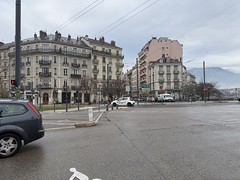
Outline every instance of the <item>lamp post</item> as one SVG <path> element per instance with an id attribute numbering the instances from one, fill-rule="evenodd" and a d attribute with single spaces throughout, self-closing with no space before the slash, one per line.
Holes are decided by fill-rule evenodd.
<path id="1" fill-rule="evenodd" d="M 55 101 L 56 95 L 56 89 L 55 91 L 56 85 L 56 79 L 54 79 L 54 89 L 53 93 L 54 107 L 54 113 L 55 111 L 55 107 L 56 101 L 55 103 L 56 99 Z"/>
<path id="2" fill-rule="evenodd" d="M 78 88 L 77 96 L 78 100 L 78 112 L 80 108 L 79 107 L 80 104 L 79 103 L 80 99 L 79 94 L 80 89 Z"/>
<path id="3" fill-rule="evenodd" d="M 64 92 L 65 90 L 65 94 L 66 108 L 66 113 L 68 111 L 68 107 L 67 96 L 67 91 L 68 89 L 66 85 L 64 85 L 63 88 Z"/>

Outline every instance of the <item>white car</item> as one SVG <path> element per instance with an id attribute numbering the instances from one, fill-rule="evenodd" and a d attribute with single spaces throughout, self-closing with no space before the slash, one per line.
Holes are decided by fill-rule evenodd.
<path id="1" fill-rule="evenodd" d="M 110 105 L 113 106 L 118 106 L 116 105 L 121 106 L 134 106 L 135 103 L 136 102 L 130 99 L 132 98 L 128 97 L 120 97 L 122 98 L 118 98 L 117 100 L 112 101 Z"/>

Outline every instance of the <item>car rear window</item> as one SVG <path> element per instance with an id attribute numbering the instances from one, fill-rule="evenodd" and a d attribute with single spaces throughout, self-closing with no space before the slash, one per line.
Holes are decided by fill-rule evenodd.
<path id="1" fill-rule="evenodd" d="M 0 117 L 5 117 L 9 116 L 20 115 L 26 113 L 28 111 L 24 105 L 20 104 L 12 104 L 2 103 L 4 104 L 0 104 Z"/>

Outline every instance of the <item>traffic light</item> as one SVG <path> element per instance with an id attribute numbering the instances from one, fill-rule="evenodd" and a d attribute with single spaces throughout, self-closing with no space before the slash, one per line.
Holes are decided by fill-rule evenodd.
<path id="1" fill-rule="evenodd" d="M 16 80 L 11 80 L 11 85 L 15 85 L 14 86 L 16 85 Z"/>

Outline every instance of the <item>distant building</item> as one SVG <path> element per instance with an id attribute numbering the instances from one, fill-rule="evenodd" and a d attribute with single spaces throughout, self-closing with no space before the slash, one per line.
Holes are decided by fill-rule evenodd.
<path id="1" fill-rule="evenodd" d="M 163 57 L 174 59 L 175 59 L 180 62 L 182 62 L 183 49 L 183 45 L 181 44 L 176 40 L 172 40 L 168 38 L 164 37 L 160 37 L 159 39 L 153 37 L 142 49 L 138 54 L 139 71 L 140 81 L 141 86 L 144 84 L 148 84 L 149 82 L 148 73 L 149 75 L 149 69 L 148 69 L 150 62 L 153 62 L 158 60 Z"/>
<path id="2" fill-rule="evenodd" d="M 123 62 L 122 48 L 116 46 L 114 40 L 110 43 L 106 42 L 103 37 L 99 39 L 92 39 L 87 36 L 74 39 L 69 35 L 66 37 L 62 37 L 60 33 L 56 31 L 55 35 L 52 34 L 48 35 L 45 31 L 40 31 L 39 38 L 36 33 L 33 38 L 22 40 L 21 45 L 21 84 L 20 88 L 22 97 L 26 99 L 32 99 L 35 104 L 41 103 L 46 104 L 71 102 L 72 103 L 79 102 L 84 103 L 88 102 L 89 103 L 96 99 L 99 91 L 102 91 L 103 86 L 106 86 L 107 81 L 122 79 Z M 0 43 L 0 79 L 4 89 L 9 92 L 9 97 L 14 96 L 16 89 L 10 84 L 10 80 L 15 78 L 15 43 Z M 100 98 L 106 98 L 107 94 L 106 96 Z"/>

